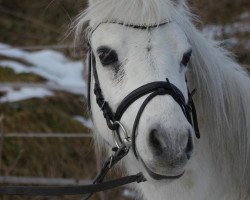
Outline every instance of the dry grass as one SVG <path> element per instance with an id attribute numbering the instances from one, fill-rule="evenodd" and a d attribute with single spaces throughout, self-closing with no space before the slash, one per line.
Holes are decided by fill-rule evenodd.
<path id="1" fill-rule="evenodd" d="M 4 41 L 10 44 L 16 45 L 53 44 L 63 41 L 64 34 L 72 20 L 72 18 L 78 14 L 86 5 L 86 1 L 80 0 L 64 0 L 60 1 L 50 0 L 33 1 L 27 0 L 0 0 L 0 16 L 1 20 L 0 23 L 1 27 L 5 27 L 1 31 L 0 41 Z"/>
<path id="2" fill-rule="evenodd" d="M 222 0 L 218 1 L 214 0 L 188 0 L 189 3 L 193 12 L 198 15 L 201 20 L 203 24 L 224 24 L 232 22 L 234 22 L 236 17 L 240 14 L 244 12 L 249 12 L 250 7 L 250 3 L 249 0 Z"/>
<path id="3" fill-rule="evenodd" d="M 22 82 L 31 83 L 35 83 L 39 82 L 39 83 L 47 81 L 45 79 L 39 76 L 32 73 L 21 73 L 17 75 L 12 69 L 6 68 L 1 68 L 1 65 L 0 68 L 0 80 L 3 82 Z"/>
<path id="4" fill-rule="evenodd" d="M 87 117 L 86 111 L 84 107 L 85 102 L 84 98 L 77 95 L 68 94 L 63 92 L 55 92 L 56 96 L 40 99 L 31 99 L 14 103 L 10 103 L 0 104 L 0 110 L 5 116 L 3 123 L 5 132 L 27 132 L 25 133 L 34 132 L 58 132 L 67 133 L 67 132 L 76 133 L 86 132 L 90 131 L 78 122 L 73 119 L 73 115 L 74 116 L 78 115 Z"/>

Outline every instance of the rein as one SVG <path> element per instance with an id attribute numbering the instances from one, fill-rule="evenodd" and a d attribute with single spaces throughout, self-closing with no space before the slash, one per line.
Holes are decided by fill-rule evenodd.
<path id="1" fill-rule="evenodd" d="M 0 186 L 0 195 L 16 195 L 39 196 L 77 195 L 81 194 L 85 195 L 82 200 L 88 200 L 94 193 L 107 190 L 135 182 L 139 183 L 147 181 L 146 180 L 142 173 L 113 180 L 104 182 L 105 177 L 110 170 L 122 159 L 129 153 L 130 147 L 132 147 L 134 155 L 138 160 L 139 156 L 136 150 L 136 146 L 135 142 L 136 136 L 136 131 L 142 114 L 148 103 L 155 97 L 161 95 L 170 95 L 178 104 L 189 122 L 193 126 L 197 138 L 200 138 L 200 136 L 197 118 L 195 107 L 192 98 L 192 93 L 188 92 L 188 103 L 185 102 L 185 99 L 181 91 L 166 78 L 166 81 L 158 81 L 146 84 L 134 90 L 124 98 L 118 107 L 115 113 L 114 113 L 103 95 L 100 84 L 96 67 L 95 57 L 91 48 L 89 44 L 89 57 L 88 61 L 89 69 L 88 92 L 88 102 L 90 110 L 90 102 L 91 75 L 93 72 L 94 82 L 94 93 L 96 97 L 96 102 L 102 111 L 108 127 L 112 132 L 116 146 L 112 149 L 114 152 L 104 163 L 102 168 L 91 185 L 56 187 L 26 186 Z M 142 104 L 136 116 L 133 126 L 131 138 L 120 121 L 123 115 L 131 104 L 132 104 L 138 99 L 146 95 L 148 95 Z M 116 22 L 102 22 L 105 23 L 114 23 L 131 28 L 144 30 L 156 28 L 170 23 L 170 21 L 165 21 L 158 25 L 139 25 L 127 24 Z M 124 137 L 122 138 L 120 134 L 122 130 Z M 94 32 L 98 26 L 93 30 Z"/>
<path id="2" fill-rule="evenodd" d="M 56 187 L 28 186 L 0 186 L 0 195 L 15 195 L 38 196 L 50 196 L 73 195 L 85 194 L 83 200 L 89 199 L 92 195 L 94 193 L 111 189 L 128 184 L 135 182 L 139 183 L 145 181 L 145 179 L 141 172 L 137 174 L 114 180 L 103 182 L 104 178 L 111 168 L 115 165 L 125 156 L 126 156 L 129 151 L 129 149 L 125 147 L 119 149 L 111 156 L 107 159 L 98 175 L 96 177 L 92 185 L 88 185 L 76 186 Z"/>

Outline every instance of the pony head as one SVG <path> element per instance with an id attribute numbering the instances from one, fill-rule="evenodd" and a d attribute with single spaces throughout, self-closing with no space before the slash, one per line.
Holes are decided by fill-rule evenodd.
<path id="1" fill-rule="evenodd" d="M 95 16 L 102 16 L 100 22 L 95 18 L 90 23 L 91 30 L 89 35 L 89 42 L 94 55 L 96 68 L 102 90 L 103 95 L 114 112 L 125 97 L 134 90 L 142 86 L 152 82 L 169 80 L 182 94 L 186 103 L 188 102 L 188 93 L 186 80 L 186 76 L 189 66 L 189 61 L 192 55 L 192 48 L 185 34 L 181 29 L 178 24 L 172 21 L 170 17 L 162 12 L 162 17 L 151 12 L 152 7 L 158 6 L 155 4 L 142 5 L 145 1 L 134 1 L 133 7 L 126 1 L 113 1 L 115 5 L 112 6 L 112 14 L 107 12 L 98 15 L 95 12 Z M 140 118 L 137 129 L 135 141 L 139 170 L 144 170 L 148 176 L 148 179 L 172 179 L 181 177 L 184 174 L 186 165 L 191 156 L 194 149 L 194 131 L 185 114 L 179 104 L 169 95 L 160 95 L 153 98 L 146 106 Z M 108 144 L 113 145 L 112 135 L 108 129 L 99 108 L 95 102 L 95 98 L 91 88 L 91 105 L 95 127 L 102 137 Z M 133 125 L 139 109 L 147 96 L 147 94 L 130 105 L 120 120 L 128 133 L 132 133 Z M 108 5 L 106 1 L 91 1 L 93 8 L 92 12 Z M 154 26 L 154 28 L 138 29 L 131 26 L 143 26 L 147 27 Z M 139 7 L 144 8 L 142 12 L 138 14 Z M 125 16 L 124 10 L 128 13 Z M 125 27 L 124 24 L 131 25 Z M 166 2 L 168 5 L 172 2 Z M 115 9 L 120 7 L 119 11 Z"/>

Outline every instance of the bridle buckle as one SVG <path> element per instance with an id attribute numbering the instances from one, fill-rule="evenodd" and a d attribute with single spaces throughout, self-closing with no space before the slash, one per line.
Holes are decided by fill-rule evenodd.
<path id="1" fill-rule="evenodd" d="M 125 146 L 128 148 L 130 148 L 131 144 L 132 141 L 130 136 L 128 134 L 124 126 L 121 122 L 117 121 L 113 122 L 113 125 L 118 127 L 117 128 L 117 129 L 113 131 L 112 132 L 112 133 L 114 140 L 115 145 L 119 148 L 121 148 Z M 122 131 L 124 137 L 122 138 L 121 138 L 119 130 L 120 127 L 121 133 Z"/>

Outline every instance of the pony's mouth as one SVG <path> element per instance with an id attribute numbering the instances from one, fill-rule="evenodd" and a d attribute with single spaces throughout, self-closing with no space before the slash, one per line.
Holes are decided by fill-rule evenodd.
<path id="1" fill-rule="evenodd" d="M 146 165 L 142 159 L 141 160 L 141 161 L 143 165 L 150 177 L 156 180 L 164 180 L 168 179 L 166 180 L 171 179 L 171 180 L 175 179 L 178 179 L 182 177 L 184 175 L 185 171 L 184 170 L 181 174 L 177 175 L 174 175 L 172 176 L 159 174 L 154 172 Z"/>

